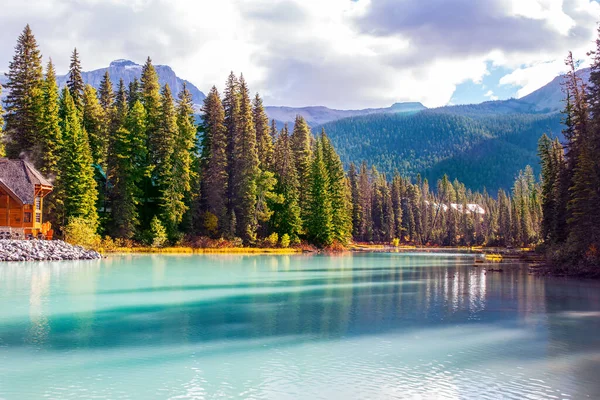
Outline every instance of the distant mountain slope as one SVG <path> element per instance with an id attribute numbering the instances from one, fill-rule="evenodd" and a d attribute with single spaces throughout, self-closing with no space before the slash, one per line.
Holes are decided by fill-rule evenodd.
<path id="1" fill-rule="evenodd" d="M 293 123 L 297 115 L 303 116 L 309 125 L 314 126 L 341 119 L 356 116 L 388 113 L 411 112 L 421 111 L 427 108 L 420 103 L 415 102 L 411 103 L 398 103 L 386 108 L 374 108 L 358 110 L 340 110 L 332 109 L 322 106 L 303 107 L 299 108 L 290 107 L 270 106 L 266 107 L 266 111 L 270 119 L 274 119 L 279 122 L 284 123 Z"/>
<path id="2" fill-rule="evenodd" d="M 534 104 L 538 111 L 550 112 L 562 110 L 564 107 L 563 98 L 564 100 L 564 94 L 562 88 L 562 84 L 564 80 L 564 75 L 562 75 L 557 77 L 545 86 L 520 99 L 524 103 Z M 576 73 L 585 83 L 589 82 L 590 72 L 590 68 L 585 68 L 577 71 Z"/>
<path id="3" fill-rule="evenodd" d="M 552 136 L 561 136 L 560 115 L 556 113 L 548 114 L 502 114 L 472 117 L 435 110 L 427 110 L 413 115 L 399 114 L 383 114 L 349 118 L 331 122 L 314 128 L 318 132 L 323 126 L 345 163 L 366 161 L 389 175 L 398 170 L 402 175 L 414 177 L 419 174 L 435 181 L 446 173 L 452 179 L 457 178 L 467 184 L 472 190 L 485 188 L 494 192 L 499 188 L 509 188 L 519 170 L 530 164 L 538 174 L 537 141 L 544 132 Z"/>
<path id="4" fill-rule="evenodd" d="M 365 160 L 382 171 L 390 174 L 397 169 L 401 174 L 414 177 L 419 174 L 434 181 L 447 173 L 451 179 L 457 178 L 473 189 L 487 189 L 494 192 L 499 188 L 509 189 L 519 170 L 530 164 L 539 174 L 539 160 L 537 154 L 537 142 L 543 133 L 562 138 L 561 111 L 564 106 L 562 87 L 564 76 L 559 76 L 543 87 L 520 99 L 484 102 L 480 104 L 449 106 L 422 111 L 415 115 L 381 114 L 348 118 L 330 122 L 314 128 L 315 133 L 324 127 L 345 162 Z M 590 69 L 583 69 L 576 72 L 585 82 L 589 81 Z"/>
<path id="5" fill-rule="evenodd" d="M 139 79 L 141 75 L 142 66 L 131 61 L 127 60 L 116 60 L 110 63 L 109 67 L 86 72 L 82 72 L 82 78 L 86 84 L 90 84 L 96 88 L 98 88 L 106 70 L 108 70 L 115 89 L 115 91 L 120 79 L 127 85 L 136 78 Z M 161 86 L 168 83 L 175 97 L 182 89 L 184 81 L 192 95 L 193 103 L 200 106 L 206 96 L 193 84 L 176 76 L 175 72 L 168 66 L 163 65 L 155 65 Z M 60 87 L 64 86 L 68 78 L 68 75 L 57 76 L 57 82 Z M 2 74 L 0 78 L 0 84 L 4 84 L 7 78 Z M 3 90 L 3 97 L 7 94 Z"/>

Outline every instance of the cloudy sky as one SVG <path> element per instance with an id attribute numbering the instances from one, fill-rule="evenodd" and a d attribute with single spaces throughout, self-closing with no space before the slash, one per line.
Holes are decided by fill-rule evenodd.
<path id="1" fill-rule="evenodd" d="M 157 64 L 168 64 L 182 77 L 191 81 L 205 92 L 215 83 L 220 89 L 229 71 L 243 72 L 252 89 L 261 93 L 269 105 L 324 105 L 336 108 L 358 108 L 387 106 L 400 101 L 420 101 L 429 107 L 523 96 L 540 87 L 564 70 L 563 60 L 568 50 L 572 50 L 577 58 L 585 62 L 587 51 L 593 48 L 600 8 L 596 0 L 163 0 L 2 0 L 0 19 L 0 71 L 5 71 L 12 56 L 16 38 L 26 23 L 31 25 L 44 56 L 53 58 L 59 73 L 66 72 L 72 47 L 78 47 L 85 70 L 106 67 L 113 59 L 128 58 L 141 64 L 149 54 Z"/>

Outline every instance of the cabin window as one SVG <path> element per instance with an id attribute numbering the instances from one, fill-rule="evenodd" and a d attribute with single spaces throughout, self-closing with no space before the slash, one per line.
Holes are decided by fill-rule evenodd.
<path id="1" fill-rule="evenodd" d="M 41 210 L 41 199 L 40 197 L 36 197 L 35 200 L 35 209 L 37 210 Z"/>
<path id="2" fill-rule="evenodd" d="M 41 221 L 41 213 L 36 213 L 36 223 L 40 223 Z"/>
<path id="3" fill-rule="evenodd" d="M 23 222 L 26 223 L 30 223 L 32 220 L 32 214 L 29 212 L 25 212 L 23 218 Z"/>

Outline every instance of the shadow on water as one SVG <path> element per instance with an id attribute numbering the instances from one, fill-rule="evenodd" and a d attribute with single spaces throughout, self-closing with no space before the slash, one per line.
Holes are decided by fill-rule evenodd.
<path id="1" fill-rule="evenodd" d="M 519 357 L 539 358 L 546 347 L 560 351 L 561 346 L 568 346 L 573 353 L 600 349 L 600 344 L 594 335 L 582 331 L 578 321 L 586 317 L 597 333 L 600 328 L 600 317 L 588 311 L 600 308 L 597 286 L 582 285 L 568 288 L 530 276 L 521 268 L 508 269 L 502 274 L 486 274 L 483 269 L 465 265 L 464 260 L 398 264 L 397 258 L 359 256 L 354 259 L 302 258 L 281 258 L 275 269 L 269 269 L 272 259 L 252 259 L 254 264 L 218 270 L 217 276 L 228 274 L 236 278 L 233 282 L 211 281 L 209 271 L 197 272 L 188 278 L 189 270 L 184 268 L 181 279 L 174 281 L 170 274 L 178 270 L 176 265 L 165 266 L 163 259 L 155 257 L 141 260 L 151 260 L 152 283 L 137 277 L 131 287 L 118 287 L 119 279 L 150 271 L 127 264 L 121 267 L 91 270 L 74 269 L 60 272 L 60 289 L 67 285 L 64 292 L 48 290 L 51 285 L 50 278 L 33 269 L 30 275 L 14 276 L 14 280 L 31 286 L 31 292 L 26 300 L 30 306 L 29 320 L 8 320 L 0 325 L 0 346 L 9 348 L 28 347 L 59 351 L 108 348 L 174 345 L 184 343 L 213 343 L 225 340 L 253 346 L 253 339 L 278 339 L 291 345 L 308 341 L 341 339 L 366 335 L 402 332 L 423 332 L 427 330 L 469 324 L 473 326 L 496 326 L 500 329 L 515 329 L 525 326 L 540 338 L 538 346 L 521 346 Z M 72 313 L 52 310 L 36 314 L 35 310 L 52 307 L 53 301 L 82 301 L 81 295 L 93 296 L 84 301 L 101 304 L 104 299 L 115 299 L 111 306 Z M 185 297 L 188 292 L 210 292 L 217 297 Z M 134 305 L 117 305 L 122 298 L 137 299 Z M 0 283 L 0 289 L 11 282 L 6 273 Z M 206 278 L 207 283 L 197 283 L 198 275 Z M 234 265 L 245 259 L 233 258 L 230 264 Z M 330 268 L 314 265 L 324 260 Z M 336 267 L 341 262 L 346 263 L 345 267 Z M 38 286 L 46 289 L 33 291 Z"/>

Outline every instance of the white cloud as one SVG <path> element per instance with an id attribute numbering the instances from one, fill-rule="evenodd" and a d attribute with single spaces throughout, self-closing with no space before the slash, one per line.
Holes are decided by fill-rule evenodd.
<path id="1" fill-rule="evenodd" d="M 483 95 L 493 101 L 500 99 L 497 97 L 499 96 L 494 95 L 494 93 L 492 90 L 488 90 L 485 95 Z"/>
<path id="2" fill-rule="evenodd" d="M 266 103 L 298 106 L 320 104 L 340 108 L 386 106 L 397 101 L 420 101 L 429 106 L 447 105 L 458 85 L 469 80 L 479 84 L 487 72 L 486 63 L 517 70 L 502 79 L 502 84 L 519 86 L 521 96 L 544 84 L 561 71 L 560 64 L 570 47 L 580 55 L 592 45 L 594 22 L 600 13 L 600 8 L 594 0 L 491 0 L 479 3 L 468 0 L 433 0 L 428 4 L 415 0 L 406 0 L 402 8 L 393 0 L 176 0 L 4 0 L 0 22 L 0 70 L 6 70 L 16 38 L 26 23 L 30 23 L 45 57 L 52 56 L 60 73 L 67 70 L 71 49 L 76 46 L 81 53 L 84 70 L 104 67 L 113 59 L 128 58 L 142 63 L 149 54 L 157 64 L 169 64 L 180 75 L 206 92 L 214 83 L 221 87 L 229 71 L 244 72 L 252 90 L 262 92 Z M 402 27 L 396 24 L 403 16 L 410 19 Z"/>

